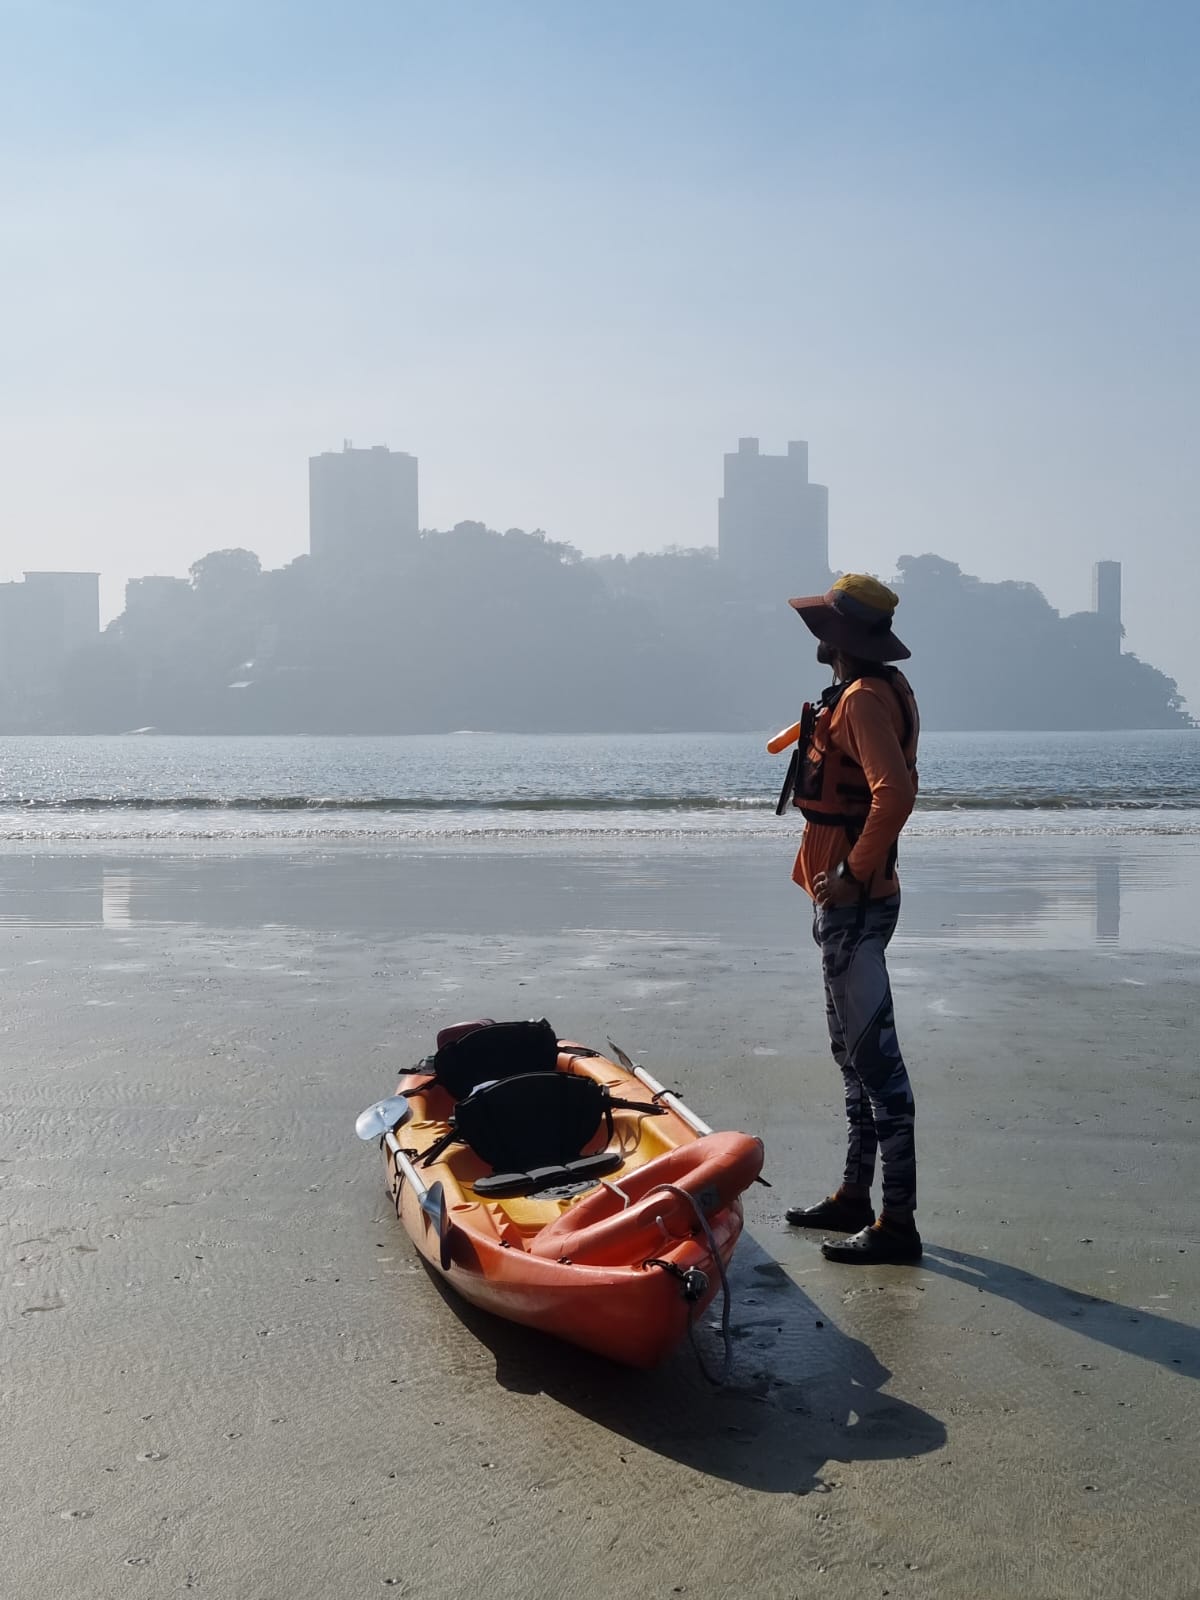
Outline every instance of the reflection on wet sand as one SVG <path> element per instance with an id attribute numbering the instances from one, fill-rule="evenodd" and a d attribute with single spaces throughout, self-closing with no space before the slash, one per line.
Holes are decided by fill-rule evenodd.
<path id="1" fill-rule="evenodd" d="M 1095 927 L 1097 942 L 1119 942 L 1121 905 L 1120 863 L 1116 857 L 1097 861 L 1095 868 L 1095 904 L 1096 910 Z"/>
<path id="2" fill-rule="evenodd" d="M 543 851 L 338 848 L 331 850 L 81 855 L 43 851 L 0 855 L 0 916 L 34 923 L 122 928 L 164 924 L 234 930 L 282 926 L 371 937 L 448 933 L 607 930 L 678 937 L 684 934 L 792 949 L 806 941 L 808 908 L 773 852 L 741 849 L 662 851 L 631 856 L 557 847 Z M 1012 840 L 1002 849 L 941 843 L 908 852 L 901 939 L 1121 945 L 1123 898 L 1139 902 L 1151 927 L 1161 905 L 1178 905 L 1178 868 L 1165 862 L 1160 841 L 1107 843 L 1059 841 L 1052 850 Z"/>

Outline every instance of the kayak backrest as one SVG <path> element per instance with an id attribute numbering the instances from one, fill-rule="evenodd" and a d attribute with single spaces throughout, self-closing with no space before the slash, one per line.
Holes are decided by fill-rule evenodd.
<path id="1" fill-rule="evenodd" d="M 524 1073 L 482 1085 L 457 1104 L 454 1121 L 458 1136 L 497 1173 L 526 1172 L 538 1168 L 563 1165 L 577 1159 L 604 1125 L 611 1135 L 612 1117 L 608 1096 L 602 1086 L 591 1078 L 553 1071 Z"/>
<path id="2" fill-rule="evenodd" d="M 556 1073 L 558 1046 L 556 1031 L 546 1019 L 536 1021 L 492 1022 L 473 1026 L 438 1049 L 429 1062 L 434 1079 L 457 1100 L 463 1101 L 483 1083 L 531 1074 Z"/>
<path id="3" fill-rule="evenodd" d="M 618 1098 L 597 1080 L 570 1072 L 557 1071 L 522 1073 L 480 1084 L 456 1103 L 445 1133 L 422 1154 L 421 1165 L 429 1168 L 455 1141 L 467 1144 L 493 1171 L 474 1180 L 472 1186 L 478 1196 L 512 1196 L 539 1192 L 557 1185 L 589 1185 L 623 1164 L 622 1149 L 605 1149 L 583 1157 L 582 1150 L 604 1129 L 608 1140 L 614 1135 L 613 1110 L 630 1110 L 641 1116 L 663 1115 L 666 1108 L 656 1101 L 634 1101 Z"/>

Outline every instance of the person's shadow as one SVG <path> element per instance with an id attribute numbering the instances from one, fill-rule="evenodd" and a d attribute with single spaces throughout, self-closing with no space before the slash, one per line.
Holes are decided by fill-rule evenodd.
<path id="1" fill-rule="evenodd" d="M 1195 1379 L 1200 1377 L 1200 1329 L 1161 1315 L 1077 1291 L 1002 1262 L 927 1242 L 921 1268 L 1010 1301 L 1024 1309 L 1096 1341 L 1162 1366 L 1165 1370 Z"/>
<path id="2" fill-rule="evenodd" d="M 529 1329 L 503 1322 L 464 1303 L 435 1272 L 430 1274 L 457 1315 L 495 1356 L 497 1381 L 512 1392 L 541 1393 L 623 1438 L 712 1476 L 764 1491 L 803 1494 L 827 1487 L 823 1471 L 829 1462 L 906 1458 L 939 1449 L 947 1437 L 942 1422 L 916 1406 L 881 1392 L 891 1375 L 864 1344 L 844 1334 L 747 1233 L 742 1236 L 730 1274 L 733 1308 L 734 1365 L 730 1381 L 721 1389 L 706 1382 L 686 1341 L 668 1363 L 650 1373 L 628 1370 Z M 711 1370 L 721 1366 L 720 1291 L 696 1330 L 696 1341 Z"/>

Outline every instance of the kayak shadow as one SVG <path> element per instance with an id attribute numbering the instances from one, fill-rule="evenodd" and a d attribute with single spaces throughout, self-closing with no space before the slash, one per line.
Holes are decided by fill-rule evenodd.
<path id="1" fill-rule="evenodd" d="M 1099 1343 L 1161 1366 L 1164 1370 L 1194 1379 L 1200 1378 L 1200 1329 L 1160 1314 L 1072 1289 L 1004 1262 L 939 1245 L 927 1245 L 921 1265 L 924 1269 L 993 1295 Z"/>
<path id="2" fill-rule="evenodd" d="M 891 1375 L 865 1344 L 844 1334 L 755 1241 L 743 1233 L 730 1274 L 734 1360 L 730 1381 L 720 1389 L 707 1382 L 687 1341 L 665 1365 L 648 1373 L 629 1370 L 536 1332 L 503 1321 L 466 1304 L 431 1272 L 448 1304 L 495 1358 L 497 1383 L 511 1392 L 544 1395 L 631 1443 L 721 1480 L 766 1492 L 802 1494 L 827 1491 L 837 1480 L 837 1462 L 909 1458 L 939 1449 L 947 1438 L 943 1424 L 929 1413 L 882 1391 Z M 695 1339 L 710 1371 L 720 1370 L 720 1292 L 698 1327 Z"/>

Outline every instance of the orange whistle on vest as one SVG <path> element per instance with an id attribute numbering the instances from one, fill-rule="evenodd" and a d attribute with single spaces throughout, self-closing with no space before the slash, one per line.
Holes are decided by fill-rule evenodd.
<path id="1" fill-rule="evenodd" d="M 780 731 L 767 741 L 766 749 L 769 754 L 778 754 L 797 742 L 800 736 L 803 725 L 802 721 L 798 721 L 789 727 Z"/>

